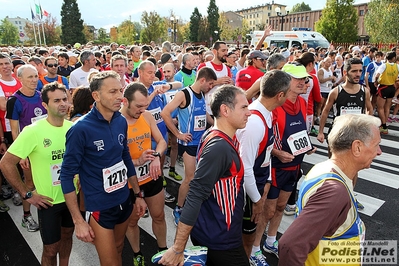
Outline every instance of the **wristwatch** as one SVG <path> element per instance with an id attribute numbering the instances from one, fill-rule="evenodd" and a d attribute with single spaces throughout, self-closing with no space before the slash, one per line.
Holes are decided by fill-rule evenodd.
<path id="1" fill-rule="evenodd" d="M 25 195 L 24 197 L 23 195 L 23 200 L 25 200 L 30 199 L 33 195 L 34 194 L 30 191 L 28 191 Z"/>
<path id="2" fill-rule="evenodd" d="M 136 198 L 144 198 L 145 197 L 144 193 L 145 192 L 141 190 L 139 193 L 136 193 L 134 194 Z"/>
<path id="3" fill-rule="evenodd" d="M 161 157 L 160 153 L 159 152 L 155 152 L 151 154 L 156 157 Z"/>

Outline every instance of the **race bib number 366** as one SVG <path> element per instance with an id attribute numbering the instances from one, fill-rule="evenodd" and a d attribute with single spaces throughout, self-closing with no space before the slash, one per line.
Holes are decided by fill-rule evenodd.
<path id="1" fill-rule="evenodd" d="M 300 154 L 302 154 L 312 149 L 311 143 L 308 135 L 305 129 L 301 131 L 296 133 L 288 137 L 287 141 L 291 151 L 294 156 L 296 156 Z"/>
<path id="2" fill-rule="evenodd" d="M 127 182 L 127 170 L 125 165 L 123 161 L 120 162 L 108 168 L 105 168 L 102 170 L 103 174 L 103 183 L 104 189 L 107 193 L 111 193 L 125 186 Z"/>

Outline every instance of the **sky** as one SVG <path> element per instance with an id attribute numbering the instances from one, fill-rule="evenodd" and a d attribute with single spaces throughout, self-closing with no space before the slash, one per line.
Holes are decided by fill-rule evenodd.
<path id="1" fill-rule="evenodd" d="M 162 16 L 170 17 L 171 11 L 187 23 L 195 7 L 197 7 L 202 15 L 206 15 L 209 2 L 205 0 L 193 1 L 186 1 L 176 0 L 172 1 L 158 0 L 153 0 L 149 1 L 139 0 L 77 0 L 81 15 L 84 22 L 97 28 L 106 28 L 107 30 L 113 26 L 118 26 L 122 21 L 127 20 L 135 21 L 139 22 L 143 11 L 150 12 L 155 11 Z M 31 19 L 30 6 L 35 13 L 35 4 L 41 4 L 42 8 L 56 18 L 58 23 L 62 23 L 60 13 L 63 0 L 43 0 L 39 1 L 21 0 L 0 0 L 0 20 L 7 16 Z M 271 2 L 271 0 L 266 1 L 258 0 L 235 1 L 229 0 L 215 0 L 218 6 L 220 11 L 234 11 Z M 326 0 L 279 0 L 274 3 L 286 5 L 289 9 L 294 5 L 303 1 L 310 5 L 313 10 L 321 9 L 325 6 Z M 367 2 L 370 0 L 355 0 L 355 3 L 362 3 Z"/>

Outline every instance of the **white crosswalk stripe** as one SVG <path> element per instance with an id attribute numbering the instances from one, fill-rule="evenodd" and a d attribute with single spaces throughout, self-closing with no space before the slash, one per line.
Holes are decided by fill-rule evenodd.
<path id="1" fill-rule="evenodd" d="M 397 178 L 399 173 L 399 162 L 398 158 L 399 150 L 399 144 L 398 140 L 391 140 L 392 136 L 399 137 L 399 131 L 390 129 L 389 133 L 390 139 L 386 139 L 384 135 L 381 144 L 383 153 L 385 146 L 396 149 L 396 153 L 384 153 L 381 156 L 377 157 L 371 168 L 359 172 L 359 178 L 394 189 L 399 189 L 399 179 Z M 93 265 L 99 265 L 99 261 L 97 255 L 94 245 L 81 242 L 74 237 L 74 241 L 70 261 L 70 265 L 83 265 L 88 266 Z M 16 225 L 40 262 L 42 246 L 39 232 L 29 233 L 21 226 L 22 206 L 18 207 L 13 206 L 11 200 L 4 201 L 11 207 L 9 213 Z M 366 207 L 361 213 L 372 217 L 386 201 L 388 199 L 382 199 L 376 198 L 371 195 L 363 194 L 362 191 L 357 191 L 355 186 L 356 198 Z M 312 165 L 327 159 L 327 147 L 326 143 L 322 144 L 317 141 L 315 137 L 311 137 L 312 142 L 319 147 L 318 153 L 310 156 L 305 156 L 304 162 Z M 173 244 L 176 228 L 173 222 L 172 212 L 172 208 L 165 205 L 165 214 L 167 226 L 167 245 L 169 246 Z M 151 226 L 151 217 L 140 219 L 139 226 L 154 238 Z M 293 222 L 294 216 L 284 216 L 278 231 L 284 233 L 288 227 Z M 176 170 L 180 175 L 184 176 L 184 170 L 180 165 L 176 164 Z M 393 123 L 395 129 L 399 129 L 399 123 Z M 168 169 L 164 169 L 165 177 L 168 173 Z M 35 218 L 37 220 L 36 212 L 32 211 Z M 177 181 L 173 180 L 172 182 L 182 183 Z M 187 245 L 192 246 L 191 241 Z M 169 177 L 168 182 L 172 181 Z M 299 188 L 301 182 L 300 180 L 298 187 Z"/>

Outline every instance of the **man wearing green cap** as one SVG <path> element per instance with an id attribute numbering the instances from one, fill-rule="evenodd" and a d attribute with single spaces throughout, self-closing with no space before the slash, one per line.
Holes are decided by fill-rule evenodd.
<path id="1" fill-rule="evenodd" d="M 298 95 L 306 93 L 310 76 L 303 65 L 296 63 L 289 63 L 284 65 L 282 70 L 291 76 L 291 80 L 290 89 L 287 93 L 287 99 L 283 105 L 274 109 L 272 114 L 273 118 L 274 146 L 271 152 L 272 158 L 272 168 L 271 175 L 272 183 L 265 202 L 266 211 L 264 220 L 266 224 L 270 221 L 266 239 L 263 248 L 266 252 L 274 254 L 278 257 L 278 243 L 276 239 L 277 231 L 282 219 L 283 211 L 292 192 L 296 187 L 296 183 L 303 159 L 305 154 L 312 154 L 317 148 L 313 148 L 306 130 L 306 101 Z"/>

